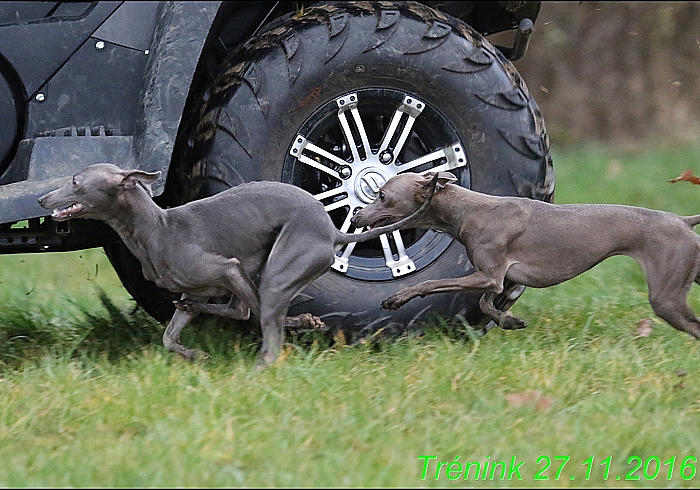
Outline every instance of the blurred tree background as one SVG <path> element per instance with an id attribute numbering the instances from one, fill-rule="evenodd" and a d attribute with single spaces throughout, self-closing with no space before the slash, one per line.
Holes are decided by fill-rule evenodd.
<path id="1" fill-rule="evenodd" d="M 697 143 L 700 126 L 700 2 L 543 2 L 526 56 L 515 64 L 543 112 L 550 137 L 560 143 L 591 141 L 619 144 Z"/>

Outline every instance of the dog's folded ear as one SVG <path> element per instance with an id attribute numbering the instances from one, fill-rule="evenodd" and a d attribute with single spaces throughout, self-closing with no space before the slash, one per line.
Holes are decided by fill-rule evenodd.
<path id="1" fill-rule="evenodd" d="M 449 183 L 457 182 L 458 180 L 456 176 L 450 172 L 441 171 L 439 172 L 427 172 L 423 175 L 424 179 L 422 185 L 426 191 L 431 191 L 434 182 L 434 188 L 436 192 L 442 189 Z"/>
<path id="2" fill-rule="evenodd" d="M 132 189 L 139 185 L 146 190 L 149 196 L 153 196 L 151 185 L 159 179 L 161 175 L 161 171 L 153 172 L 154 173 L 138 170 L 130 170 L 121 172 L 122 176 L 121 186 L 126 189 Z"/>

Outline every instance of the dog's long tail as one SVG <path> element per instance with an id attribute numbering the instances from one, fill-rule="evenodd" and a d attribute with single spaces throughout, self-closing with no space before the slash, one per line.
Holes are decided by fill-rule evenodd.
<path id="1" fill-rule="evenodd" d="M 693 228 L 697 225 L 700 224 L 700 214 L 696 215 L 683 217 L 681 217 L 682 221 L 691 228 Z"/>
<path id="2" fill-rule="evenodd" d="M 340 247 L 355 242 L 361 242 L 376 238 L 384 234 L 391 233 L 408 225 L 425 213 L 431 202 L 436 190 L 438 174 L 437 171 L 431 182 L 429 195 L 426 201 L 422 204 L 420 208 L 408 216 L 395 223 L 388 225 L 368 230 L 361 233 L 351 234 L 338 232 L 335 241 L 336 251 Z"/>

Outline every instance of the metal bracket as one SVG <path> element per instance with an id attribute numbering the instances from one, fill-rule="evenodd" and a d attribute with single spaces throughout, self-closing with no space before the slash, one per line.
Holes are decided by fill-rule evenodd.
<path id="1" fill-rule="evenodd" d="M 528 18 L 523 18 L 518 24 L 513 45 L 511 48 L 499 46 L 495 46 L 511 61 L 515 61 L 521 59 L 526 54 L 529 44 L 530 37 L 532 33 L 534 24 L 532 20 Z"/>

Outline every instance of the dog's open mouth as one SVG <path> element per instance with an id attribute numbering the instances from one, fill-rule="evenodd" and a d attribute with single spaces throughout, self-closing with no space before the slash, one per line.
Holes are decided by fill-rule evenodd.
<path id="1" fill-rule="evenodd" d="M 75 214 L 83 210 L 84 208 L 82 204 L 78 203 L 74 203 L 69 206 L 63 209 L 54 209 L 51 216 L 53 220 L 59 221 L 63 221 L 71 218 Z"/>
<path id="2" fill-rule="evenodd" d="M 382 217 L 367 226 L 368 230 L 371 229 L 380 227 L 388 224 L 391 219 L 390 217 Z"/>

